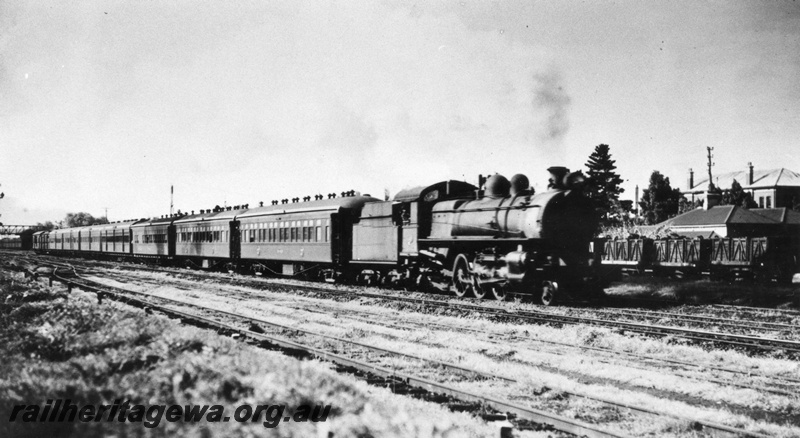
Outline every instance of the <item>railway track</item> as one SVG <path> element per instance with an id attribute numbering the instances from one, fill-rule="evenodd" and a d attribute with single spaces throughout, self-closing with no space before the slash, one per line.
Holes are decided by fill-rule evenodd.
<path id="1" fill-rule="evenodd" d="M 498 412 L 512 413 L 514 420 L 526 420 L 536 424 L 547 425 L 557 430 L 578 436 L 597 437 L 624 437 L 624 434 L 616 433 L 585 422 L 530 408 L 512 401 L 492 397 L 464 390 L 451 385 L 377 364 L 361 358 L 368 358 L 369 354 L 357 350 L 367 350 L 380 356 L 393 355 L 424 362 L 453 371 L 462 376 L 472 375 L 482 379 L 493 379 L 514 383 L 513 379 L 472 369 L 455 364 L 433 360 L 360 342 L 288 326 L 263 319 L 244 316 L 232 312 L 200 306 L 182 301 L 154 296 L 148 294 L 100 285 L 94 285 L 87 281 L 54 274 L 54 278 L 70 286 L 97 293 L 99 300 L 109 298 L 142 308 L 150 312 L 156 311 L 172 317 L 180 318 L 183 322 L 217 330 L 238 337 L 248 338 L 295 354 L 299 351 L 359 372 L 375 383 L 375 377 L 379 377 L 378 383 L 384 384 L 397 393 L 433 394 L 429 399 L 450 401 L 454 399 L 463 403 L 458 407 L 463 410 L 464 403 L 475 403 L 478 408 L 486 406 Z M 345 354 L 288 339 L 286 335 L 291 332 L 301 333 L 305 336 L 317 337 L 334 342 Z M 186 307 L 238 320 L 241 324 L 231 324 L 216 318 L 182 310 L 175 307 Z M 241 328 L 242 323 L 248 325 L 249 329 Z M 169 305 L 160 304 L 155 301 L 165 302 Z M 262 329 L 268 326 L 272 331 Z"/>
<path id="2" fill-rule="evenodd" d="M 391 322 L 387 321 L 387 315 L 366 310 L 349 310 L 348 313 L 361 314 L 361 316 L 347 315 L 348 319 L 356 320 L 368 324 L 376 324 L 387 327 L 410 330 L 420 330 L 433 328 L 461 333 L 467 332 L 479 337 L 481 341 L 503 346 L 534 343 L 539 345 L 538 350 L 544 345 L 566 347 L 573 350 L 587 351 L 594 351 L 604 353 L 606 357 L 619 356 L 627 357 L 636 362 L 646 361 L 655 362 L 671 367 L 692 368 L 707 371 L 718 371 L 741 377 L 758 377 L 772 382 L 772 386 L 759 386 L 734 381 L 730 379 L 723 380 L 706 377 L 701 379 L 686 375 L 676 374 L 694 380 L 761 391 L 785 396 L 794 397 L 800 392 L 800 379 L 772 376 L 751 371 L 743 371 L 711 365 L 694 363 L 614 350 L 607 348 L 577 345 L 494 331 L 480 330 L 464 325 L 440 324 L 428 321 L 420 322 L 413 321 L 406 318 L 392 318 Z M 327 314 L 334 312 L 341 318 L 342 309 L 329 308 L 324 310 L 310 309 L 306 306 L 298 305 L 294 306 L 281 303 L 281 306 L 289 307 L 299 311 Z M 634 365 L 630 362 L 626 362 L 625 366 L 642 370 L 649 370 L 644 367 Z M 554 349 L 550 349 L 548 353 L 561 354 Z M 606 364 L 611 362 L 600 360 Z"/>
<path id="3" fill-rule="evenodd" d="M 791 324 L 765 321 L 759 321 L 743 320 L 735 321 L 729 318 L 724 318 L 716 316 L 701 315 L 671 312 L 656 311 L 633 309 L 591 309 L 592 312 L 607 314 L 625 315 L 632 319 L 643 318 L 667 319 L 671 321 L 676 321 L 688 325 L 711 325 L 719 327 L 728 327 L 736 329 L 744 329 L 768 332 L 780 331 L 789 334 L 800 333 L 800 326 Z"/>
<path id="4" fill-rule="evenodd" d="M 558 345 L 576 349 L 598 351 L 608 356 L 621 357 L 626 357 L 631 361 L 650 361 L 673 367 L 680 367 L 686 369 L 700 369 L 725 373 L 728 379 L 717 379 L 706 377 L 697 381 L 704 381 L 722 385 L 744 388 L 786 396 L 793 396 L 800 388 L 797 384 L 800 383 L 800 379 L 782 378 L 757 373 L 752 371 L 739 371 L 714 365 L 706 365 L 662 358 L 602 348 L 540 340 L 527 336 L 510 336 L 502 333 L 479 330 L 464 326 L 455 327 L 426 322 L 425 326 L 418 324 L 415 328 L 434 327 L 446 330 L 456 330 L 462 332 L 470 332 L 478 336 L 489 337 L 483 341 L 500 343 L 491 339 L 502 339 L 506 342 L 533 342 L 543 344 Z M 730 377 L 736 376 L 757 377 L 769 381 L 764 385 L 758 385 L 746 384 L 732 381 Z M 141 282 L 141 277 L 131 277 L 126 274 L 113 274 L 122 277 L 123 282 L 132 278 Z M 645 368 L 633 366 L 629 363 L 625 365 L 645 371 Z M 364 322 L 376 323 L 376 321 L 369 321 L 365 317 L 360 318 Z M 241 292 L 243 298 L 252 293 Z M 295 307 L 299 310 L 312 311 L 306 308 Z M 329 312 L 341 312 L 341 310 L 334 309 Z M 352 319 L 358 319 L 360 317 L 347 316 Z M 369 316 L 377 317 L 381 315 L 373 314 Z M 365 315 L 370 312 L 360 311 Z M 685 375 L 682 377 L 693 378 Z"/>
<path id="5" fill-rule="evenodd" d="M 439 325 L 440 328 L 445 329 L 473 332 L 473 333 L 486 335 L 492 337 L 497 337 L 497 339 L 503 339 L 504 343 L 507 340 L 514 339 L 520 342 L 541 342 L 526 336 L 508 336 L 507 334 L 495 333 L 472 329 L 468 327 L 448 327 L 443 325 Z M 108 287 L 103 286 L 102 289 L 97 291 L 101 297 L 101 299 L 110 298 L 115 298 L 119 299 L 119 294 L 125 295 L 136 292 L 118 290 L 109 292 Z M 414 387 L 409 387 L 407 381 L 400 381 L 388 379 L 386 385 L 395 385 L 401 393 L 405 391 L 410 391 L 411 393 L 424 388 Z M 494 374 L 489 376 L 484 373 L 483 375 L 477 373 L 473 373 L 468 370 L 462 369 L 458 372 L 462 374 L 470 374 L 484 379 L 503 380 L 509 381 L 507 376 L 498 375 Z M 742 430 L 732 431 L 729 430 L 724 433 L 732 434 L 738 436 L 759 436 L 750 433 L 741 431 Z M 550 342 L 553 344 L 559 344 L 573 348 L 577 348 L 593 350 L 604 350 L 599 348 L 580 346 L 576 346 L 567 344 L 555 343 Z M 696 424 L 702 426 L 704 430 L 715 430 L 713 424 L 703 425 L 701 422 Z M 274 329 L 280 331 L 286 331 L 295 330 L 294 328 L 286 327 L 273 326 Z M 155 310 L 156 306 L 153 302 L 141 304 L 144 307 L 149 307 Z M 693 366 L 698 366 L 695 364 L 680 363 L 680 361 L 672 361 L 677 365 L 686 366 L 684 365 Z M 61 280 L 73 284 L 77 283 L 75 279 L 63 278 Z M 294 285 L 278 284 L 285 288 L 298 288 Z M 736 371 L 717 367 L 720 371 L 731 371 L 736 374 Z M 204 312 L 217 312 L 218 309 L 205 309 Z M 630 409 L 636 409 L 636 406 L 621 406 L 619 407 Z M 101 288 L 99 286 L 84 285 L 89 291 L 92 287 Z M 160 300 L 164 299 L 151 296 L 146 298 L 149 300 L 156 299 Z M 252 322 L 254 318 L 244 317 L 243 321 L 248 321 Z M 365 322 L 369 321 L 373 323 L 375 322 L 375 317 L 371 320 L 367 319 L 368 317 L 363 319 Z M 189 303 L 184 302 L 180 303 L 176 302 L 175 305 L 188 305 Z M 375 379 L 375 375 L 369 374 L 370 375 L 365 374 L 370 379 Z M 358 368 L 354 368 L 355 372 L 362 374 L 366 372 L 358 371 Z M 752 387 L 752 389 L 761 390 L 766 390 L 766 388 L 762 388 Z M 181 316 L 179 315 L 175 317 L 188 318 L 192 315 L 186 316 L 188 315 Z M 620 355 L 620 352 L 612 351 L 608 353 Z M 61 266 L 67 266 L 73 268 L 68 264 L 61 263 Z M 406 355 L 408 359 L 420 360 L 420 358 L 411 358 Z M 641 356 L 633 354 L 632 357 L 641 358 Z M 785 395 L 786 393 L 779 390 L 774 393 L 782 393 Z M 190 277 L 193 277 L 195 273 L 188 273 Z M 340 342 L 344 342 L 341 340 L 332 339 L 333 341 Z M 583 395 L 575 393 L 577 394 L 571 394 L 579 397 Z M 201 274 L 202 277 L 209 278 L 207 275 Z M 234 281 L 235 283 L 239 284 L 243 283 L 240 281 Z M 412 298 L 411 302 L 420 301 Z M 501 400 L 501 401 L 514 403 L 508 400 Z M 263 283 L 264 279 L 256 282 L 259 283 Z M 219 276 L 211 276 L 211 277 L 219 279 Z M 441 367 L 446 367 L 446 365 L 438 364 Z M 394 354 L 390 352 L 383 352 L 386 354 Z M 235 316 L 231 314 L 228 316 L 232 318 Z M 331 353 L 335 354 L 337 353 L 329 351 L 326 353 Z M 238 336 L 248 337 L 247 336 L 240 334 Z M 408 325 L 409 321 L 405 321 L 405 324 Z M 237 333 L 239 332 L 230 331 L 230 333 Z M 615 435 L 602 435 L 605 436 L 617 436 Z M 270 325 L 268 323 L 263 323 L 263 325 Z M 218 329 L 225 331 L 222 327 Z M 309 354 L 316 354 L 315 351 Z M 112 296 L 112 294 L 117 294 L 117 296 Z M 488 399 L 484 395 L 483 399 Z M 716 432 L 724 431 L 721 429 Z M 659 413 L 653 413 L 654 416 Z M 384 378 L 379 376 L 376 378 Z M 772 376 L 764 376 L 770 378 Z M 469 403 L 468 399 L 465 403 Z M 373 364 L 369 366 L 376 366 Z M 179 273 L 185 273 L 184 271 Z M 177 310 L 176 308 L 171 310 Z M 241 318 L 241 315 L 237 316 Z M 319 333 L 314 335 L 320 335 Z M 453 369 L 457 371 L 457 368 Z"/>
<path id="6" fill-rule="evenodd" d="M 350 369 L 358 370 L 368 376 L 378 376 L 397 392 L 422 393 L 434 394 L 433 398 L 444 395 L 466 402 L 489 407 L 497 411 L 512 413 L 515 420 L 525 420 L 538 424 L 546 424 L 560 431 L 580 436 L 599 437 L 621 437 L 625 435 L 613 431 L 609 431 L 592 424 L 531 408 L 515 402 L 469 391 L 406 372 L 388 368 L 366 360 L 370 356 L 361 352 L 353 352 L 353 348 L 374 352 L 381 356 L 390 355 L 429 363 L 441 369 L 447 369 L 463 376 L 475 376 L 481 379 L 518 383 L 515 379 L 496 373 L 488 373 L 459 365 L 425 358 L 415 355 L 371 345 L 361 342 L 285 325 L 262 319 L 145 293 L 110 287 L 54 272 L 53 278 L 70 286 L 96 293 L 99 301 L 108 298 L 143 308 L 147 311 L 157 311 L 192 324 L 210 328 L 239 337 L 247 338 L 286 350 L 301 351 Z M 610 405 L 647 415 L 666 416 L 694 424 L 694 428 L 718 434 L 759 437 L 764 436 L 744 430 L 716 423 L 659 412 L 637 406 L 568 391 L 567 394 Z M 287 333 L 301 333 L 305 337 L 316 337 L 348 347 L 342 349 L 346 354 L 285 338 Z M 234 324 L 202 313 L 209 313 L 240 321 L 240 324 Z M 201 313 L 185 311 L 181 307 L 191 308 Z M 249 325 L 249 329 L 241 328 L 242 323 Z M 268 326 L 272 331 L 262 329 Z"/>
<path id="7" fill-rule="evenodd" d="M 512 310 L 487 303 L 476 304 L 462 300 L 458 302 L 384 294 L 378 294 L 346 288 L 334 288 L 327 285 L 303 284 L 293 284 L 257 277 L 249 279 L 224 277 L 203 272 L 147 267 L 147 271 L 193 276 L 199 278 L 229 281 L 239 284 L 249 284 L 255 287 L 270 286 L 271 290 L 303 291 L 310 293 L 377 299 L 421 306 L 447 308 L 460 311 L 478 313 L 484 316 L 509 321 L 515 320 L 533 323 L 557 324 L 581 324 L 619 329 L 624 331 L 656 337 L 672 336 L 715 347 L 729 347 L 756 353 L 771 351 L 793 358 L 800 358 L 800 342 L 790 340 L 681 327 L 677 327 L 633 321 L 600 318 L 591 316 L 579 316 L 557 313 L 557 311 L 538 309 L 534 311 Z M 602 310 L 609 315 L 620 309 Z M 127 266 L 123 269 L 137 270 L 137 267 Z M 742 326 L 741 330 L 746 330 L 749 326 Z"/>
<path id="8" fill-rule="evenodd" d="M 477 330 L 464 326 L 450 327 L 440 324 L 425 322 L 426 325 L 444 329 L 457 330 L 461 332 L 470 332 L 480 336 L 517 342 L 535 342 L 554 345 L 559 345 L 577 349 L 598 351 L 608 355 L 627 357 L 631 360 L 640 361 L 644 360 L 656 362 L 674 367 L 678 366 L 691 369 L 700 369 L 723 372 L 731 376 L 755 376 L 771 381 L 771 386 L 756 386 L 733 382 L 729 379 L 724 380 L 704 379 L 709 382 L 762 391 L 788 396 L 793 395 L 800 389 L 797 385 L 800 379 L 782 378 L 760 374 L 751 370 L 746 371 L 739 371 L 714 365 L 705 365 L 670 359 L 666 359 L 614 350 L 582 345 L 574 345 L 550 341 L 539 340 L 529 336 L 510 336 L 496 332 L 488 332 L 484 330 Z M 114 275 L 121 275 L 123 282 L 132 279 L 142 281 L 140 277 L 131 277 L 119 274 Z M 255 299 L 260 299 L 260 297 L 252 296 L 252 293 L 240 292 L 243 298 L 250 296 Z M 341 312 L 341 309 L 333 309 L 329 312 Z M 381 316 L 376 313 L 370 316 Z M 424 328 L 421 324 L 416 328 Z M 368 312 L 362 310 L 361 312 L 367 314 Z"/>

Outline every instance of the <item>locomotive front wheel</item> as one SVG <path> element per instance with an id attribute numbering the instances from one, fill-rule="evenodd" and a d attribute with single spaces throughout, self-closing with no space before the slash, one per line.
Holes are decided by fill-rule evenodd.
<path id="1" fill-rule="evenodd" d="M 540 301 L 542 305 L 548 306 L 552 304 L 555 300 L 558 290 L 558 284 L 553 281 L 544 281 L 540 290 Z"/>
<path id="2" fill-rule="evenodd" d="M 456 296 L 461 298 L 472 294 L 473 287 L 473 281 L 470 273 L 468 260 L 465 255 L 459 254 L 456 258 L 453 270 L 453 276 L 452 280 Z"/>

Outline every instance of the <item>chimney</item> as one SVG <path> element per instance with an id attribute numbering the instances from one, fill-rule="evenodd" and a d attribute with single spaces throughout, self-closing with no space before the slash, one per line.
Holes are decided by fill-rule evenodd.
<path id="1" fill-rule="evenodd" d="M 722 196 L 720 192 L 709 187 L 706 192 L 706 198 L 703 206 L 704 210 L 708 210 L 720 204 Z"/>
<path id="2" fill-rule="evenodd" d="M 689 171 L 689 175 L 688 179 L 687 184 L 688 185 L 686 190 L 689 191 L 694 187 L 694 174 L 693 169 L 690 168 Z"/>
<path id="3" fill-rule="evenodd" d="M 754 177 L 753 166 L 752 162 L 748 162 L 748 171 L 747 178 L 746 180 L 748 185 L 752 185 L 754 181 Z"/>

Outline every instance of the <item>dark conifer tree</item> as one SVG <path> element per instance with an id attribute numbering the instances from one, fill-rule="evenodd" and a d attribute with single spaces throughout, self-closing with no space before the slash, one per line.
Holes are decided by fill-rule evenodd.
<path id="1" fill-rule="evenodd" d="M 605 144 L 596 145 L 594 152 L 590 156 L 586 164 L 588 169 L 587 174 L 587 195 L 593 200 L 598 215 L 603 221 L 607 221 L 610 213 L 614 210 L 615 206 L 618 202 L 619 195 L 625 191 L 619 185 L 624 181 L 616 172 L 615 160 L 611 159 L 611 155 L 609 152 L 609 146 Z"/>

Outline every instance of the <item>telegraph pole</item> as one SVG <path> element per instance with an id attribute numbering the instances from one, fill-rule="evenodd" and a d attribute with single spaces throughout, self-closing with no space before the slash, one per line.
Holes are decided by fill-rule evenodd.
<path id="1" fill-rule="evenodd" d="M 170 192 L 170 216 L 172 216 L 173 212 L 173 206 L 174 208 L 173 199 L 174 191 L 174 187 L 175 186 L 171 185 Z"/>
<path id="2" fill-rule="evenodd" d="M 712 152 L 715 149 L 712 147 L 707 147 L 707 155 L 708 161 L 707 168 L 708 166 L 709 185 L 709 189 L 712 190 L 715 188 L 713 182 L 712 172 L 712 168 L 715 164 L 712 160 L 713 157 Z"/>

